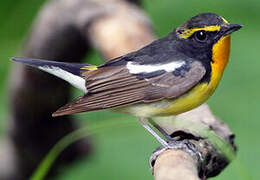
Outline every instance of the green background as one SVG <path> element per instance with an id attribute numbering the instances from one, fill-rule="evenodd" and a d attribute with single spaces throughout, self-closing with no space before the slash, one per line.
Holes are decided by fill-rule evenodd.
<path id="1" fill-rule="evenodd" d="M 258 136 L 260 124 L 259 118 L 260 82 L 260 57 L 259 53 L 260 41 L 260 17 L 259 13 L 260 5 L 260 0 L 249 0 L 245 1 L 239 0 L 220 0 L 216 1 L 202 0 L 143 0 L 143 7 L 152 20 L 155 31 L 159 37 L 164 36 L 177 26 L 196 14 L 204 12 L 214 12 L 224 17 L 230 22 L 244 25 L 243 29 L 232 36 L 232 48 L 230 60 L 221 83 L 214 95 L 208 102 L 213 112 L 229 125 L 232 130 L 236 135 L 235 141 L 239 148 L 238 159 L 222 172 L 221 175 L 214 179 L 218 180 L 233 179 L 246 179 L 241 175 L 242 169 L 236 165 L 240 162 L 247 172 L 255 179 L 260 178 L 259 166 L 260 156 L 260 142 Z M 56 179 L 64 180 L 75 179 L 79 180 L 88 179 L 152 179 L 151 172 L 148 166 L 148 159 L 151 152 L 158 145 L 153 138 L 137 124 L 128 128 L 108 130 L 93 136 L 92 139 L 95 145 L 95 153 L 90 157 L 82 159 L 68 167 L 64 167 L 60 168 Z M 31 24 L 34 17 L 44 1 L 42 0 L 17 0 L 7 1 L 1 1 L 0 10 L 0 95 L 1 100 L 0 107 L 0 132 L 3 137 L 8 127 L 8 76 L 10 72 L 12 62 L 9 61 L 10 57 L 19 55 L 21 44 Z M 77 115 L 77 121 L 83 125 L 97 121 L 106 120 L 116 118 L 127 119 L 131 118 L 136 122 L 135 118 L 124 115 L 104 111 L 102 112 L 90 113 L 81 115 Z M 97 54 L 93 52 L 90 57 L 98 63 L 101 62 Z"/>

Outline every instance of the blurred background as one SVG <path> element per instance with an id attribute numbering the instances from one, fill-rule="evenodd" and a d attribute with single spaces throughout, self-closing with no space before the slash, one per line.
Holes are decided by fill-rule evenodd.
<path id="1" fill-rule="evenodd" d="M 260 0 L 250 0 L 246 1 L 238 0 L 231 0 L 205 1 L 191 0 L 187 1 L 179 0 L 142 0 L 141 5 L 151 20 L 157 36 L 161 37 L 167 34 L 191 17 L 203 12 L 214 12 L 226 18 L 230 22 L 245 25 L 240 31 L 232 35 L 232 43 L 230 61 L 226 69 L 223 79 L 214 95 L 208 102 L 215 115 L 219 117 L 228 124 L 236 136 L 235 141 L 238 146 L 238 157 L 237 161 L 243 165 L 248 173 L 252 175 L 253 179 L 258 179 L 260 176 L 259 169 L 260 153 L 260 142 L 258 137 L 260 124 L 259 118 L 260 80 L 260 55 L 258 54 L 260 45 L 260 35 L 259 16 Z M 158 145 L 153 138 L 137 124 L 123 129 L 108 130 L 97 134 L 91 138 L 94 143 L 95 149 L 94 153 L 86 158 L 82 158 L 68 167 L 60 167 L 57 175 L 55 179 L 64 180 L 75 179 L 79 180 L 88 179 L 152 179 L 151 171 L 148 165 L 148 159 L 151 152 Z M 1 2 L 0 11 L 0 125 L 0 132 L 2 137 L 5 136 L 9 125 L 8 92 L 9 75 L 13 64 L 10 60 L 11 57 L 18 56 L 23 42 L 37 13 L 45 1 L 43 0 L 13 0 Z M 108 111 L 98 112 L 76 115 L 76 121 L 84 126 L 99 121 L 108 121 L 111 119 L 136 119 L 125 115 L 112 113 Z M 212 179 L 218 180 L 235 179 L 242 179 L 240 169 L 235 164 L 237 163 L 232 163 L 217 177 Z M 93 49 L 86 60 L 89 64 L 91 58 L 91 63 L 98 64 L 102 62 L 97 52 Z M 75 96 L 79 94 L 78 90 L 73 89 Z"/>

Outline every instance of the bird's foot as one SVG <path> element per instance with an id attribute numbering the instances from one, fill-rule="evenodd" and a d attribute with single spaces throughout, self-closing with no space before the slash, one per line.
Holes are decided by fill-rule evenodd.
<path id="1" fill-rule="evenodd" d="M 179 141 L 176 141 L 172 139 L 171 141 L 166 142 L 166 146 L 163 146 L 165 145 L 159 147 L 154 151 L 150 157 L 149 162 L 150 167 L 153 168 L 155 162 L 158 156 L 165 151 L 171 149 L 181 150 L 185 151 L 189 154 L 193 156 L 196 156 L 201 159 L 202 158 L 201 155 L 195 146 L 188 140 L 187 139 Z"/>

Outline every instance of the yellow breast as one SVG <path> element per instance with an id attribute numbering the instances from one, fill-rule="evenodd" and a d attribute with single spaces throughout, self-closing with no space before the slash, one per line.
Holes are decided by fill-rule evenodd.
<path id="1" fill-rule="evenodd" d="M 230 48 L 230 36 L 223 37 L 213 46 L 212 57 L 213 62 L 211 64 L 212 69 L 211 74 L 210 83 L 203 83 L 199 84 L 187 93 L 183 95 L 176 99 L 170 100 L 162 100 L 157 102 L 146 104 L 141 104 L 132 106 L 127 108 L 125 112 L 139 116 L 145 116 L 149 117 L 154 116 L 161 116 L 174 115 L 182 113 L 190 110 L 200 105 L 206 101 L 210 97 L 217 87 L 229 58 Z"/>

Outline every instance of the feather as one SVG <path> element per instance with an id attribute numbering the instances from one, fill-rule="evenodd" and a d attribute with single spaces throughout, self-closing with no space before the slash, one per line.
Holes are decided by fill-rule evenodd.
<path id="1" fill-rule="evenodd" d="M 60 62 L 43 60 L 39 59 L 19 58 L 12 58 L 12 60 L 34 67 L 54 75 L 68 82 L 75 87 L 81 90 L 85 93 L 87 93 L 87 90 L 85 86 L 85 80 L 83 76 L 82 77 L 82 72 L 87 70 L 89 69 L 85 67 L 93 67 L 93 66 L 86 64 L 72 63 Z"/>

